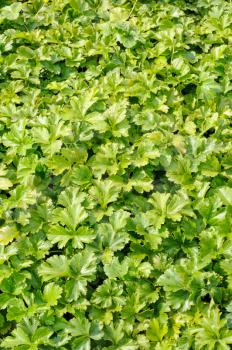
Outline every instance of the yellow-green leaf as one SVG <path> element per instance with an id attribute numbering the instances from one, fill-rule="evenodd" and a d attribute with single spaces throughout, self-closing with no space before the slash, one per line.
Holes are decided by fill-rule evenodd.
<path id="1" fill-rule="evenodd" d="M 0 228 L 0 244 L 5 245 L 9 244 L 14 239 L 18 236 L 18 232 L 15 226 L 4 226 Z"/>

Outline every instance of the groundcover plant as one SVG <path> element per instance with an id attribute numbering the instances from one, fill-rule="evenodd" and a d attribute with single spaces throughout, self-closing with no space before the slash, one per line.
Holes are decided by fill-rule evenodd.
<path id="1" fill-rule="evenodd" d="M 1 0 L 0 5 L 0 233 L 0 349 L 33 350 L 87 350 L 91 349 L 144 350 L 148 349 L 163 350 L 226 350 L 232 347 L 232 179 L 232 3 L 228 0 L 31 0 L 23 1 Z"/>

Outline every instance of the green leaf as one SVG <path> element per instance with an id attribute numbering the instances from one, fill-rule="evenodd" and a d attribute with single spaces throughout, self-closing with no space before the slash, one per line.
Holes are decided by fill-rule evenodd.
<path id="1" fill-rule="evenodd" d="M 92 300 L 93 303 L 98 305 L 103 308 L 107 308 L 114 307 L 117 305 L 123 305 L 125 302 L 123 296 L 122 298 L 123 289 L 121 284 L 118 284 L 114 281 L 108 280 L 106 279 L 103 284 L 99 286 L 93 295 Z"/>
<path id="2" fill-rule="evenodd" d="M 158 282 L 159 285 L 163 286 L 164 290 L 166 291 L 175 292 L 182 289 L 185 289 L 187 285 L 188 277 L 184 271 L 180 268 L 176 269 L 170 268 L 164 272 L 164 274 L 159 277 Z"/>
<path id="3" fill-rule="evenodd" d="M 13 226 L 2 226 L 0 229 L 0 244 L 5 245 L 9 244 L 11 242 L 16 238 L 18 237 L 19 233 L 16 227 L 12 225 Z"/>
<path id="4" fill-rule="evenodd" d="M 126 48 L 132 48 L 136 43 L 138 39 L 138 35 L 136 29 L 136 27 L 134 27 L 127 22 L 117 24 L 116 29 L 116 36 L 117 40 L 123 44 Z"/>
<path id="5" fill-rule="evenodd" d="M 113 251 L 121 250 L 129 240 L 128 234 L 124 231 L 119 232 L 115 232 L 111 224 L 107 223 L 103 223 L 98 225 L 98 236 L 104 247 L 108 247 Z"/>
<path id="6" fill-rule="evenodd" d="M 206 79 L 199 88 L 198 95 L 199 93 L 199 98 L 202 99 L 208 100 L 213 98 L 218 94 L 222 92 L 222 89 L 220 85 L 212 79 Z"/>
<path id="7" fill-rule="evenodd" d="M 231 188 L 227 186 L 223 187 L 218 190 L 220 198 L 222 201 L 224 205 L 232 205 L 232 188 Z"/>
<path id="8" fill-rule="evenodd" d="M 91 182 L 92 176 L 90 169 L 86 166 L 84 165 L 74 169 L 73 170 L 71 174 L 72 182 L 77 185 L 83 185 L 87 184 Z"/>
<path id="9" fill-rule="evenodd" d="M 117 257 L 116 257 L 112 259 L 112 260 L 109 264 L 105 264 L 104 269 L 105 272 L 108 278 L 114 279 L 115 278 L 122 278 L 127 274 L 128 270 L 128 259 L 125 259 L 120 263 Z"/>
<path id="10" fill-rule="evenodd" d="M 96 235 L 92 229 L 85 226 L 80 226 L 77 230 L 73 231 L 63 227 L 59 225 L 60 226 L 52 226 L 49 228 L 47 236 L 53 245 L 54 244 L 58 243 L 58 248 L 62 248 L 67 245 L 67 244 L 71 239 L 73 243 L 72 243 L 75 248 L 83 248 L 84 244 L 85 243 L 89 243 L 93 241 Z"/>
<path id="11" fill-rule="evenodd" d="M 111 175 L 115 175 L 119 169 L 118 161 L 117 160 L 117 156 L 119 149 L 119 147 L 117 143 L 107 143 L 107 144 L 100 146 L 96 154 L 91 159 L 89 163 L 91 167 L 93 170 L 94 175 L 97 177 L 101 177 L 104 173 L 108 172 Z"/>
<path id="12" fill-rule="evenodd" d="M 79 336 L 81 337 L 76 338 L 73 343 L 72 345 L 72 349 L 75 350 L 90 350 L 91 348 L 90 339 L 88 337 L 84 336 Z"/>
<path id="13" fill-rule="evenodd" d="M 75 339 L 72 345 L 72 349 L 86 350 L 92 348 L 90 347 L 91 343 L 90 340 L 93 339 L 97 339 L 95 340 L 101 339 L 102 335 L 101 328 L 99 324 L 95 323 L 91 323 L 86 319 L 82 317 L 77 317 L 79 318 L 74 318 L 70 320 L 69 324 L 66 326 L 65 331 L 66 333 L 70 334 L 75 337 Z"/>
<path id="14" fill-rule="evenodd" d="M 170 166 L 167 170 L 167 176 L 169 180 L 181 185 L 189 187 L 191 187 L 193 181 L 191 173 L 191 168 L 190 161 L 181 157 L 179 157 L 176 161 L 172 162 Z"/>
<path id="15" fill-rule="evenodd" d="M 3 19 L 11 20 L 13 21 L 18 19 L 20 12 L 21 11 L 23 7 L 21 3 L 22 2 L 14 2 L 12 5 L 6 6 L 1 9 L 0 14 L 0 18 Z"/>
<path id="16" fill-rule="evenodd" d="M 130 213 L 123 210 L 118 210 L 117 212 L 116 210 L 110 218 L 109 221 L 111 224 L 115 232 L 117 232 L 125 228 L 126 225 L 128 221 L 129 216 L 130 218 Z"/>
<path id="17" fill-rule="evenodd" d="M 83 277 L 89 280 L 93 279 L 95 275 L 96 269 L 96 257 L 92 251 L 85 250 L 73 256 L 71 260 L 70 261 L 70 267 L 71 273 L 79 278 Z"/>
<path id="18" fill-rule="evenodd" d="M 52 279 L 62 278 L 63 277 L 67 277 L 69 274 L 69 266 L 67 257 L 63 255 L 57 256 L 59 255 L 54 255 L 46 260 L 46 262 L 42 263 L 40 266 L 38 271 L 43 281 L 48 281 Z"/>
<path id="19" fill-rule="evenodd" d="M 0 345 L 6 348 L 11 348 L 17 347 L 21 345 L 30 345 L 31 343 L 29 336 L 26 334 L 22 328 L 18 327 L 17 329 L 12 332 L 12 335 L 14 336 L 9 336 L 5 338 L 5 340 Z"/>
<path id="20" fill-rule="evenodd" d="M 6 337 L 5 339 L 1 344 L 1 346 L 3 346 L 7 348 L 12 348 L 20 346 L 27 345 L 27 347 L 22 347 L 20 348 L 32 349 L 36 349 L 38 344 L 48 344 L 48 341 L 53 332 L 48 329 L 45 327 L 38 327 L 38 322 L 34 321 L 30 322 L 26 317 L 17 327 L 12 333 L 12 336 Z"/>
<path id="21" fill-rule="evenodd" d="M 161 323 L 160 325 L 159 319 L 152 319 L 150 323 L 150 325 L 146 332 L 148 339 L 154 342 L 160 341 L 161 342 L 168 331 L 168 327 L 167 324 L 162 325 Z"/>
<path id="22" fill-rule="evenodd" d="M 0 178 L 0 190 L 7 190 L 14 185 L 12 183 L 8 178 L 0 177 Z"/>
<path id="23" fill-rule="evenodd" d="M 56 283 L 51 282 L 46 285 L 43 292 L 43 297 L 46 303 L 50 306 L 52 306 L 57 305 L 58 299 L 60 299 L 62 292 L 62 288 L 55 284 Z"/>
<path id="24" fill-rule="evenodd" d="M 192 328 L 191 333 L 195 334 L 196 344 L 200 350 L 206 346 L 210 345 L 210 349 L 220 348 L 221 349 L 229 349 L 228 344 L 232 344 L 232 332 L 226 328 L 226 320 L 221 319 L 221 314 L 217 308 L 209 309 L 208 314 L 204 316 L 200 319 L 196 328 Z"/>
<path id="25" fill-rule="evenodd" d="M 53 219 L 54 223 L 59 222 L 63 225 L 65 225 L 71 230 L 75 230 L 80 223 L 86 219 L 88 215 L 84 208 L 81 204 L 85 198 L 85 194 L 79 193 L 78 189 L 71 188 L 61 193 L 59 197 L 58 203 L 60 206 L 53 210 Z"/>
<path id="26" fill-rule="evenodd" d="M 94 186 L 90 189 L 90 193 L 96 201 L 100 204 L 103 209 L 105 209 L 109 203 L 116 201 L 119 195 L 120 189 L 121 191 L 121 186 L 117 185 L 113 181 L 109 180 L 106 180 L 102 181 L 96 181 Z"/>

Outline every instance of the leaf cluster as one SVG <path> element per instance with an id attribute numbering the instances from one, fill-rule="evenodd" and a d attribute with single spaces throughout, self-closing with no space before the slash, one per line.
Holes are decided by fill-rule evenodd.
<path id="1" fill-rule="evenodd" d="M 92 349 L 131 350 L 230 350 L 232 342 L 232 204 L 232 3 L 228 0 L 25 0 L 1 0 L 0 5 L 0 279 L 0 349 L 31 350 L 88 350 Z"/>

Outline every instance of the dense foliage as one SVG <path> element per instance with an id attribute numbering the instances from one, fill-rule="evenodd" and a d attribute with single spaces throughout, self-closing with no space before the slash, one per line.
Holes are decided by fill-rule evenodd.
<path id="1" fill-rule="evenodd" d="M 154 350 L 227 350 L 232 342 L 232 137 L 232 3 L 224 0 L 1 0 L 0 5 L 0 214 L 0 349 L 33 350 L 86 350 L 91 349 Z"/>

